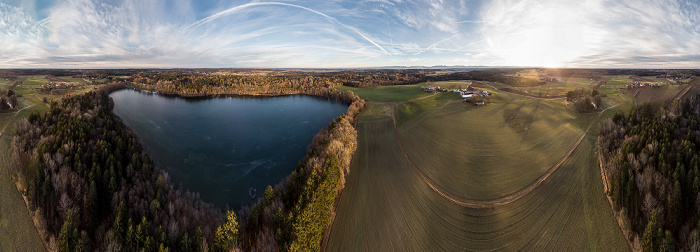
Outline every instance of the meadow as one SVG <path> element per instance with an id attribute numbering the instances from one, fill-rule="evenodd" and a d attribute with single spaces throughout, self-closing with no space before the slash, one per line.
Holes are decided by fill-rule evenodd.
<path id="1" fill-rule="evenodd" d="M 11 136 L 4 134 L 0 138 L 0 251 L 43 251 L 44 248 L 32 221 L 28 213 L 25 203 L 12 178 L 14 174 L 10 171 L 9 148 L 11 140 Z M 0 117 L 0 127 L 3 127 L 9 120 L 5 117 Z"/>
<path id="2" fill-rule="evenodd" d="M 570 124 L 576 116 L 562 107 L 561 100 L 534 99 L 503 92 L 494 91 L 494 97 L 500 97 L 499 101 L 490 103 L 489 106 L 475 106 L 459 102 L 459 97 L 443 101 L 432 110 L 424 113 L 401 125 L 399 132 L 408 154 L 430 179 L 458 197 L 473 200 L 488 200 L 502 197 L 522 189 L 540 177 L 564 156 L 582 134 L 582 130 Z M 397 114 L 401 115 L 402 107 L 397 107 Z"/>
<path id="3" fill-rule="evenodd" d="M 664 101 L 672 99 L 680 92 L 684 90 L 689 85 L 668 85 L 670 86 L 665 86 L 650 88 L 652 87 L 644 88 L 637 88 L 630 90 L 630 95 L 634 97 L 638 104 L 649 103 L 660 101 Z"/>
<path id="4" fill-rule="evenodd" d="M 555 83 L 553 82 L 541 85 L 530 87 L 518 87 L 517 89 L 521 90 L 533 96 L 541 97 L 558 96 L 565 96 L 567 92 L 576 89 L 590 89 L 594 88 L 595 81 L 589 81 L 584 83 L 578 82 L 567 82 Z"/>
<path id="5" fill-rule="evenodd" d="M 10 143 L 11 143 L 16 121 L 29 115 L 31 108 L 22 110 L 18 113 L 0 113 L 0 150 L 0 251 L 43 251 L 44 248 L 33 222 L 29 215 L 21 193 L 17 188 L 14 180 L 16 173 L 12 169 L 10 158 Z M 20 98 L 20 109 L 27 108 L 26 98 Z M 45 105 L 42 110 L 48 110 Z"/>
<path id="6" fill-rule="evenodd" d="M 0 113 L 0 239 L 0 251 L 45 251 L 42 243 L 22 197 L 22 193 L 18 190 L 15 182 L 16 172 L 11 169 L 10 156 L 10 146 L 17 121 L 27 117 L 32 113 L 40 113 L 48 110 L 48 105 L 41 100 L 45 97 L 49 100 L 57 98 L 67 94 L 83 93 L 93 89 L 93 86 L 82 86 L 78 89 L 52 93 L 48 92 L 39 93 L 39 88 L 48 82 L 43 75 L 35 76 L 21 76 L 16 79 L 19 84 L 15 88 L 15 92 L 22 95 L 18 100 L 20 112 Z"/>
<path id="7" fill-rule="evenodd" d="M 369 101 L 382 102 L 407 101 L 429 95 L 429 93 L 421 91 L 420 86 L 430 86 L 425 83 L 420 84 L 393 86 L 379 86 L 363 88 L 358 88 L 342 86 L 336 88 L 344 91 L 349 90 Z"/>
<path id="8" fill-rule="evenodd" d="M 626 85 L 631 84 L 635 81 L 631 80 L 628 75 L 615 75 L 617 76 L 613 76 L 607 81 L 606 85 L 612 86 L 619 85 Z"/>
<path id="9" fill-rule="evenodd" d="M 397 102 L 392 113 L 375 113 L 376 109 L 364 111 L 358 124 L 358 149 L 353 160 L 347 186 L 341 197 L 326 247 L 328 251 L 385 250 L 544 250 L 548 251 L 575 250 L 628 250 L 627 245 L 605 198 L 597 160 L 593 151 L 594 135 L 584 133 L 596 115 L 580 115 L 567 110 L 561 103 L 564 99 L 537 99 L 489 89 L 494 94 L 487 106 L 476 106 L 459 102 L 458 98 L 445 93 L 405 103 Z M 550 175 L 526 193 L 503 204 L 489 204 L 517 193 L 535 182 L 550 171 Z M 483 203 L 486 207 L 469 205 L 460 202 Z M 582 136 L 581 144 L 571 150 Z M 365 113 L 372 113 L 371 117 L 362 117 Z"/>

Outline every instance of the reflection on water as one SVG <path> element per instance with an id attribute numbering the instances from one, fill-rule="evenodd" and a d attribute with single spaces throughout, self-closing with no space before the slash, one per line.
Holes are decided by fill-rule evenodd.
<path id="1" fill-rule="evenodd" d="M 200 193 L 202 199 L 221 207 L 227 206 L 236 209 L 253 201 L 249 195 L 250 187 L 262 192 L 266 186 L 275 184 L 288 175 L 305 155 L 308 143 L 319 130 L 333 119 L 346 111 L 348 105 L 330 99 L 306 96 L 255 97 L 185 98 L 158 95 L 129 89 L 113 92 L 110 96 L 114 101 L 114 111 L 139 137 L 158 166 L 168 172 L 172 181 L 188 190 Z"/>

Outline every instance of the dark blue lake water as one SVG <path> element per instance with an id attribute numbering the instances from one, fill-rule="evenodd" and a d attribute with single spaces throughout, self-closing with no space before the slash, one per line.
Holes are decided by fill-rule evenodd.
<path id="1" fill-rule="evenodd" d="M 315 134 L 333 119 L 346 111 L 348 105 L 335 100 L 302 95 L 274 97 L 185 98 L 166 96 L 128 89 L 110 93 L 115 105 L 114 111 L 140 138 L 157 166 L 168 172 L 173 182 L 188 190 L 200 193 L 202 199 L 222 208 L 226 206 L 237 209 L 254 201 L 249 195 L 249 188 L 256 188 L 257 197 L 261 197 L 267 185 L 274 185 L 290 174 L 306 154 L 306 148 Z"/>

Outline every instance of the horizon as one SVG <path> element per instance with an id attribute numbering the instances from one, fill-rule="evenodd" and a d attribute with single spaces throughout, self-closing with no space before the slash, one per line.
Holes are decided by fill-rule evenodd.
<path id="1" fill-rule="evenodd" d="M 534 69 L 579 70 L 648 70 L 700 70 L 700 67 L 674 68 L 645 68 L 623 67 L 553 67 L 528 66 L 377 66 L 373 67 L 341 67 L 331 68 L 315 67 L 108 67 L 102 68 L 98 67 L 94 68 L 41 68 L 6 68 L 0 67 L 0 70 L 90 70 L 195 70 L 199 69 L 206 70 L 222 69 L 239 70 L 300 70 L 304 71 L 315 70 L 458 70 L 463 70 L 467 71 L 482 70 L 517 69 Z"/>
<path id="2" fill-rule="evenodd" d="M 630 69 L 698 69 L 700 63 L 700 3 L 690 1 L 632 0 L 592 0 L 573 2 L 524 0 L 474 1 L 417 1 L 408 3 L 400 0 L 336 1 L 223 1 L 157 0 L 142 3 L 124 0 L 101 1 L 85 0 L 8 0 L 0 2 L 0 55 L 5 59 L 0 65 L 4 69 L 179 69 L 212 68 L 301 69 L 446 68 L 541 68 Z"/>

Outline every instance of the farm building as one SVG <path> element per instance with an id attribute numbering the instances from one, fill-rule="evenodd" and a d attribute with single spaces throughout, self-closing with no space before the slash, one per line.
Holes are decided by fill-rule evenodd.
<path id="1" fill-rule="evenodd" d="M 462 101 L 468 102 L 472 102 L 478 105 L 485 105 L 485 100 L 484 102 L 483 98 L 488 96 L 491 94 L 489 92 L 480 90 L 474 88 L 470 85 L 465 89 L 461 89 L 460 92 L 461 97 Z"/>
<path id="2" fill-rule="evenodd" d="M 655 83 L 642 83 L 635 81 L 632 83 L 627 85 L 629 90 L 630 89 L 644 87 L 659 87 L 659 85 Z"/>
<path id="3" fill-rule="evenodd" d="M 438 86 L 431 86 L 427 87 L 421 87 L 422 91 L 427 92 L 436 92 L 441 91 L 441 88 Z"/>

